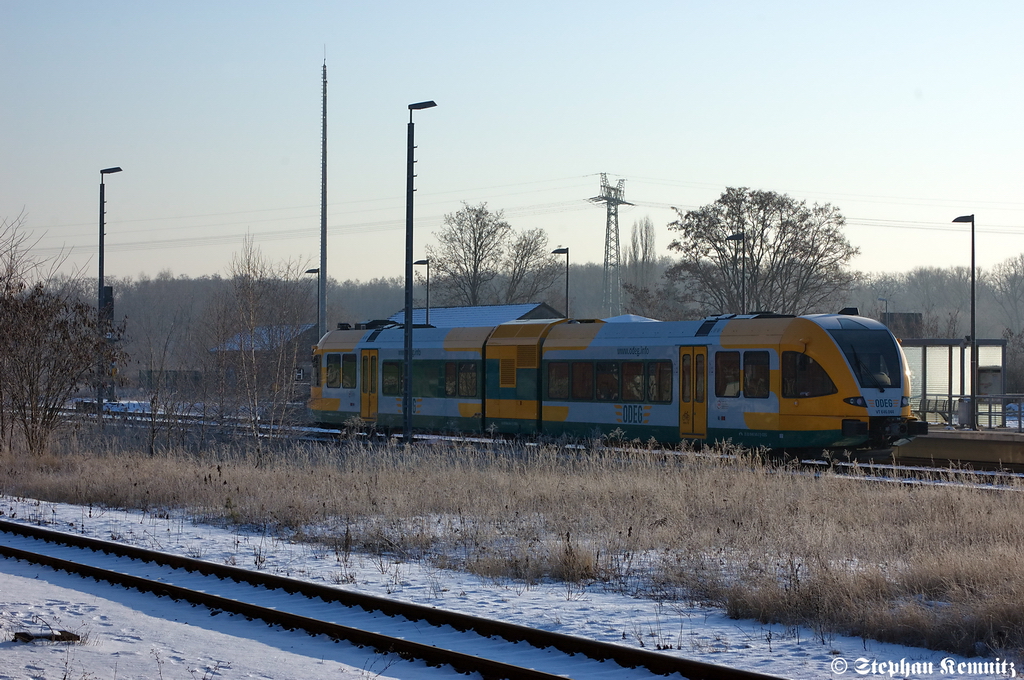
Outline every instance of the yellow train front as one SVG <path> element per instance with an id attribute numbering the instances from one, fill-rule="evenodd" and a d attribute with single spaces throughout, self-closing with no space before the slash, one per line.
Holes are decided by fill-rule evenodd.
<path id="1" fill-rule="evenodd" d="M 762 315 L 730 315 L 680 322 L 623 322 L 548 320 L 516 321 L 491 327 L 415 328 L 412 374 L 413 428 L 419 431 L 588 438 L 606 435 L 666 443 L 727 441 L 772 449 L 884 449 L 927 432 L 927 424 L 910 417 L 910 382 L 903 353 L 892 333 L 876 321 L 847 313 L 798 316 Z M 400 326 L 373 329 L 331 331 L 313 349 L 314 378 L 309 405 L 314 422 L 336 426 L 359 421 L 383 429 L 402 428 L 404 334 Z"/>

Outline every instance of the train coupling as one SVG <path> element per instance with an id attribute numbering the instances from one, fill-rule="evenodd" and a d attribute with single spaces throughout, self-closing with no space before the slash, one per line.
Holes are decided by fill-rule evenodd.
<path id="1" fill-rule="evenodd" d="M 885 417 L 870 418 L 869 431 L 872 439 L 892 441 L 899 439 L 906 439 L 926 435 L 928 431 L 928 423 L 924 421 Z"/>

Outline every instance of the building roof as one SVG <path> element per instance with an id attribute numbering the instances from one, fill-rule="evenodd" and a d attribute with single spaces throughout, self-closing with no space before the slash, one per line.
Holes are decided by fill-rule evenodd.
<path id="1" fill-rule="evenodd" d="M 483 326 L 496 326 L 510 321 L 532 319 L 558 319 L 564 316 L 545 303 L 525 303 L 523 304 L 474 306 L 456 307 L 431 307 L 429 311 L 429 325 L 439 328 L 474 327 Z M 412 313 L 413 325 L 425 325 L 427 321 L 426 308 L 415 308 Z M 404 309 L 391 316 L 389 320 L 401 325 L 405 322 Z"/>
<path id="2" fill-rule="evenodd" d="M 254 328 L 252 332 L 244 331 L 237 334 L 209 351 L 223 351 L 265 351 L 275 349 L 283 344 L 297 339 L 300 335 L 316 329 L 316 324 L 301 324 L 299 325 L 281 325 L 261 326 Z"/>

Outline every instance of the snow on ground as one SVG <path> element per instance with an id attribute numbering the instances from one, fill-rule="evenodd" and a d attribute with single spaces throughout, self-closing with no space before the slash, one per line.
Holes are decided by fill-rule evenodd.
<path id="1" fill-rule="evenodd" d="M 347 678 L 437 678 L 437 672 L 418 663 L 378 657 L 369 650 L 334 643 L 324 637 L 312 638 L 304 633 L 273 630 L 261 622 L 228 616 L 211 617 L 207 611 L 169 600 L 120 589 L 22 562 L 0 559 L 0 624 L 5 642 L 0 643 L 0 678 L 63 680 L 246 678 L 274 679 Z M 14 630 L 48 634 L 50 627 L 75 631 L 83 641 L 73 644 L 34 641 L 30 644 L 11 642 Z M 397 664 L 402 674 L 391 674 L 389 664 Z"/>
<path id="2" fill-rule="evenodd" d="M 657 602 L 604 592 L 599 584 L 582 589 L 551 581 L 527 588 L 522 582 L 494 581 L 425 565 L 353 554 L 346 560 L 324 549 L 238 528 L 194 524 L 185 517 L 57 504 L 0 496 L 0 516 L 91 536 L 312 581 L 334 583 L 341 587 L 589 638 L 654 649 L 659 645 L 672 647 L 671 654 L 798 680 L 847 677 L 1009 677 L 1014 668 L 1008 663 L 1003 672 L 966 673 L 971 669 L 956 664 L 998 661 L 994 659 L 967 659 L 943 653 L 846 637 L 814 634 L 811 630 L 729 619 L 721 610 L 674 602 Z M 237 617 L 212 617 L 205 610 L 103 585 L 26 563 L 0 560 L 0 677 L 80 680 L 159 678 L 165 680 L 211 678 L 435 678 L 438 671 L 419 664 L 378 657 L 365 650 L 298 633 L 283 633 Z M 50 628 L 73 631 L 83 637 L 82 643 L 10 643 L 14 632 L 48 633 Z"/>

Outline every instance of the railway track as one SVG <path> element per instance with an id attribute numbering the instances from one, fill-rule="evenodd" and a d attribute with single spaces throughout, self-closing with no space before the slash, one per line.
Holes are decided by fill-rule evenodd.
<path id="1" fill-rule="evenodd" d="M 842 474 L 855 467 L 875 469 L 883 476 L 919 474 L 924 481 L 944 472 L 955 471 L 1005 479 L 1024 476 L 1024 463 L 979 461 L 962 452 L 965 458 L 946 460 L 934 457 L 908 456 L 902 453 L 893 458 L 893 450 L 873 452 L 854 452 L 848 461 L 841 456 L 825 456 L 807 459 L 798 456 L 791 459 L 780 453 L 779 460 L 791 460 L 805 467 L 822 469 L 828 467 Z M 130 428 L 165 427 L 198 428 L 235 433 L 244 430 L 247 436 L 252 436 L 251 425 L 240 418 L 216 421 L 195 416 L 172 416 L 130 412 L 113 412 L 105 414 L 105 422 Z M 399 437 L 386 432 L 373 430 L 345 433 L 336 429 L 294 424 L 275 427 L 260 425 L 258 429 L 260 438 L 309 442 L 330 445 L 347 436 L 363 441 L 387 442 Z M 450 435 L 434 433 L 418 433 L 413 436 L 418 442 L 447 441 L 480 446 L 494 447 L 537 446 L 537 441 L 484 436 Z M 96 415 L 88 411 L 68 409 L 66 416 L 95 421 Z M 573 444 L 561 443 L 562 448 L 585 452 L 592 444 L 584 441 Z M 966 441 L 959 444 L 966 448 L 980 444 Z M 668 454 L 677 452 L 672 446 L 662 449 Z M 614 446 L 603 445 L 603 448 L 614 450 Z"/>
<path id="2" fill-rule="evenodd" d="M 438 666 L 449 666 L 462 673 L 478 673 L 485 678 L 638 678 L 669 675 L 697 680 L 772 680 L 772 676 L 688 660 L 664 654 L 549 632 L 268 574 L 7 521 L 0 521 L 0 555 L 30 562 L 209 608 L 212 615 L 226 612 L 315 635 L 322 635 Z"/>

